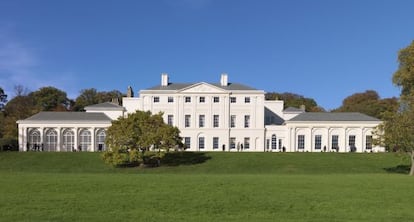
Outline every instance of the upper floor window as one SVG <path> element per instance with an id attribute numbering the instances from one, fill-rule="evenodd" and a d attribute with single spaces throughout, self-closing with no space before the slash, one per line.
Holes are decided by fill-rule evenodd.
<path id="1" fill-rule="evenodd" d="M 186 129 L 188 127 L 190 127 L 190 125 L 191 115 L 185 115 L 185 125 Z"/>
<path id="2" fill-rule="evenodd" d="M 205 97 L 199 97 L 199 102 L 201 103 L 205 103 Z"/>
<path id="3" fill-rule="evenodd" d="M 233 128 L 235 127 L 236 123 L 236 115 L 231 115 L 230 120 L 230 127 Z"/>
<path id="4" fill-rule="evenodd" d="M 244 118 L 244 126 L 245 128 L 249 128 L 250 126 L 250 115 L 245 115 Z"/>
<path id="5" fill-rule="evenodd" d="M 215 103 L 219 103 L 219 97 L 215 96 L 214 98 L 213 96 L 213 102 Z"/>
<path id="6" fill-rule="evenodd" d="M 204 127 L 205 125 L 205 115 L 199 115 L 199 127 Z"/>
<path id="7" fill-rule="evenodd" d="M 236 103 L 236 97 L 230 97 L 230 102 L 232 103 Z"/>
<path id="8" fill-rule="evenodd" d="M 214 128 L 219 127 L 219 115 L 213 115 L 213 127 L 216 127 Z"/>
<path id="9" fill-rule="evenodd" d="M 250 103 L 250 97 L 245 97 L 245 103 Z"/>
<path id="10" fill-rule="evenodd" d="M 191 97 L 187 96 L 185 98 L 185 103 L 190 103 L 191 101 Z"/>
<path id="11" fill-rule="evenodd" d="M 154 97 L 153 98 L 153 102 L 155 103 L 159 103 L 160 101 L 160 97 L 156 96 Z"/>
<path id="12" fill-rule="evenodd" d="M 173 103 L 174 101 L 174 97 L 169 96 L 168 99 L 168 103 Z"/>

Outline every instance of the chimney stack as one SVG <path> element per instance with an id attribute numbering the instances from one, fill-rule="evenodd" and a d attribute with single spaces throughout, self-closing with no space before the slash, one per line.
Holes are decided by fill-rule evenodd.
<path id="1" fill-rule="evenodd" d="M 161 76 L 161 86 L 168 86 L 169 81 L 168 78 L 168 74 L 166 73 L 162 73 Z"/>
<path id="2" fill-rule="evenodd" d="M 228 77 L 227 73 L 222 73 L 221 75 L 221 79 L 220 80 L 221 86 L 227 86 L 228 84 Z"/>

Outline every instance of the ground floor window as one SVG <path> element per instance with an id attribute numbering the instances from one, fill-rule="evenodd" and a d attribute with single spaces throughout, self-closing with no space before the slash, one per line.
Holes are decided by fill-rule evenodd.
<path id="1" fill-rule="evenodd" d="M 371 135 L 367 135 L 366 138 L 366 148 L 367 150 L 371 150 L 372 148 L 372 136 Z"/>
<path id="2" fill-rule="evenodd" d="M 62 140 L 62 147 L 61 151 L 74 151 L 75 147 L 74 142 L 74 132 L 72 130 L 68 129 L 63 132 Z"/>
<path id="3" fill-rule="evenodd" d="M 298 135 L 298 149 L 302 149 L 303 150 L 305 146 L 305 135 Z"/>
<path id="4" fill-rule="evenodd" d="M 271 140 L 271 148 L 272 150 L 276 150 L 277 148 L 277 138 L 275 134 L 273 134 Z"/>
<path id="5" fill-rule="evenodd" d="M 350 150 L 351 152 L 355 152 L 356 150 L 355 142 L 356 138 L 356 136 L 354 135 L 349 135 L 349 144 Z"/>
<path id="6" fill-rule="evenodd" d="M 198 148 L 200 149 L 204 149 L 205 147 L 205 138 L 203 137 L 199 137 L 199 144 Z"/>
<path id="7" fill-rule="evenodd" d="M 213 149 L 218 149 L 219 147 L 219 137 L 213 137 Z"/>
<path id="8" fill-rule="evenodd" d="M 46 132 L 45 139 L 45 145 L 44 147 L 45 151 L 56 151 L 57 145 L 57 133 L 54 129 L 50 129 Z"/>
<path id="9" fill-rule="evenodd" d="M 244 149 L 249 149 L 250 147 L 250 138 L 249 137 L 245 137 L 244 140 L 244 147 L 242 147 L 242 151 Z"/>
<path id="10" fill-rule="evenodd" d="M 42 149 L 41 144 L 41 139 L 39 130 L 35 129 L 29 132 L 28 145 L 27 143 L 28 147 L 26 147 L 30 150 L 37 150 L 37 151 Z"/>
<path id="11" fill-rule="evenodd" d="M 332 149 L 338 151 L 339 149 L 339 136 L 337 135 L 332 135 L 331 146 Z"/>
<path id="12" fill-rule="evenodd" d="M 90 131 L 85 129 L 80 132 L 80 142 L 78 147 L 78 151 L 88 151 L 89 148 L 91 144 L 91 135 Z"/>
<path id="13" fill-rule="evenodd" d="M 320 150 L 321 148 L 322 140 L 322 136 L 320 135 L 315 135 L 315 149 Z"/>
<path id="14" fill-rule="evenodd" d="M 105 149 L 105 144 L 106 134 L 105 130 L 101 129 L 103 130 L 99 130 L 96 137 L 96 140 L 98 151 L 104 151 Z"/>
<path id="15" fill-rule="evenodd" d="M 235 149 L 236 147 L 236 138 L 235 137 L 231 137 L 230 140 L 230 149 Z"/>
<path id="16" fill-rule="evenodd" d="M 191 138 L 189 137 L 184 137 L 184 141 L 185 149 L 190 149 L 191 147 Z"/>

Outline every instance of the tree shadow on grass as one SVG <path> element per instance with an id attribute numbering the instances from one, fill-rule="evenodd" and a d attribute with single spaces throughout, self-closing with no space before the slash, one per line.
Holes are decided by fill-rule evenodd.
<path id="1" fill-rule="evenodd" d="M 410 167 L 412 166 L 408 165 L 398 165 L 398 166 L 386 168 L 383 169 L 389 173 L 407 174 L 408 174 L 410 170 Z"/>
<path id="2" fill-rule="evenodd" d="M 161 165 L 168 166 L 191 165 L 200 164 L 205 162 L 210 159 L 211 159 L 211 157 L 206 155 L 206 153 L 198 152 L 172 152 L 170 153 L 166 153 L 164 157 L 163 157 L 161 161 Z"/>

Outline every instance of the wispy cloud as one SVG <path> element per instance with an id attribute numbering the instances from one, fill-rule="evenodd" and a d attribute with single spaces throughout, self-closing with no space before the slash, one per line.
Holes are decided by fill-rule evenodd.
<path id="1" fill-rule="evenodd" d="M 76 80 L 73 73 L 66 71 L 60 71 L 59 75 L 56 72 L 52 73 L 45 68 L 40 56 L 34 48 L 25 44 L 16 37 L 14 37 L 9 27 L 10 26 L 5 27 L 0 25 L 0 85 L 8 95 L 9 101 L 14 95 L 14 86 L 19 85 L 26 87 L 30 90 L 36 90 L 41 87 L 48 86 L 53 86 L 67 92 L 69 98 L 75 98 L 78 92 L 71 87 L 71 86 L 75 85 Z"/>

